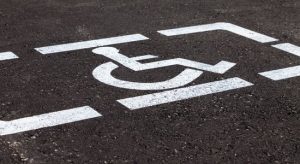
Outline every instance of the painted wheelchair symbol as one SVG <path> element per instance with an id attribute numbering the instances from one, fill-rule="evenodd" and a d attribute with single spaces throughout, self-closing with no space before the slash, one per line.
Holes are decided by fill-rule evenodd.
<path id="1" fill-rule="evenodd" d="M 92 52 L 99 55 L 102 55 L 134 71 L 140 71 L 159 68 L 176 65 L 180 65 L 186 67 L 181 73 L 171 79 L 165 81 L 149 83 L 134 82 L 118 79 L 112 76 L 112 71 L 120 67 L 113 62 L 109 62 L 102 64 L 94 69 L 92 75 L 98 80 L 103 83 L 116 87 L 135 90 L 163 90 L 176 88 L 184 86 L 192 82 L 199 77 L 200 77 L 203 71 L 208 71 L 214 73 L 223 74 L 234 66 L 235 66 L 235 63 L 225 61 L 221 61 L 215 65 L 211 65 L 195 61 L 193 61 L 181 58 L 177 58 L 173 59 L 157 61 L 148 63 L 140 63 L 139 61 L 148 59 L 157 58 L 158 56 L 151 55 L 147 55 L 130 58 L 120 53 L 119 54 L 119 50 L 113 47 L 101 47 L 93 50 Z"/>

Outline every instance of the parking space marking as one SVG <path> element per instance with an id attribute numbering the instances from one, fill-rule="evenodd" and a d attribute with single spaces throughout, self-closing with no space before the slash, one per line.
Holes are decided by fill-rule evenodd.
<path id="1" fill-rule="evenodd" d="M 0 54 L 0 61 L 9 60 L 13 59 L 17 59 L 19 57 L 17 55 L 12 52 L 3 52 L 1 53 Z"/>
<path id="2" fill-rule="evenodd" d="M 294 77 L 296 77 L 300 76 L 300 66 L 293 66 L 295 67 L 291 67 L 280 69 L 275 70 L 259 73 L 259 74 L 267 78 L 271 79 L 275 81 L 282 80 Z"/>
<path id="3" fill-rule="evenodd" d="M 175 77 L 171 79 L 159 82 L 146 83 L 140 82 L 134 82 L 122 80 L 116 78 L 111 74 L 114 70 L 118 68 L 118 66 L 111 62 L 110 62 L 103 64 L 95 68 L 92 73 L 95 79 L 99 80 L 100 81 L 105 84 L 116 87 L 129 89 L 138 90 L 163 90 L 175 88 L 186 85 L 192 82 L 200 76 L 203 72 L 198 70 L 190 69 L 187 68 L 178 75 Z"/>
<path id="4" fill-rule="evenodd" d="M 49 54 L 63 52 L 77 50 L 91 48 L 102 46 L 112 45 L 117 44 L 133 42 L 145 40 L 146 40 L 150 39 L 140 34 L 131 34 L 133 35 L 128 35 L 113 37 L 100 39 L 94 40 L 77 42 L 64 44 L 49 46 L 37 48 L 35 48 L 35 50 L 43 54 Z"/>
<path id="5" fill-rule="evenodd" d="M 158 60 L 147 62 L 140 62 L 138 61 L 159 58 L 159 56 L 149 54 L 135 57 L 129 57 L 120 53 L 118 49 L 113 47 L 103 47 L 112 45 L 126 43 L 149 40 L 149 38 L 141 34 L 127 35 L 84 41 L 55 45 L 36 48 L 34 49 L 42 54 L 50 54 L 92 48 L 96 48 L 91 52 L 106 57 L 112 60 L 112 61 L 101 64 L 93 70 L 92 75 L 99 81 L 110 86 L 135 90 L 160 90 L 155 93 L 120 99 L 117 101 L 126 107 L 132 110 L 174 102 L 207 95 L 248 87 L 253 86 L 252 83 L 237 77 L 195 85 L 191 86 L 186 86 L 202 75 L 203 71 L 206 71 L 214 73 L 223 74 L 236 65 L 236 63 L 221 60 L 217 63 L 213 65 L 181 58 L 177 58 Z M 43 114 L 30 117 L 21 118 L 9 121 L 0 121 L 0 136 L 60 125 L 92 118 L 101 117 L 102 115 L 89 106 L 85 106 L 61 111 Z M 222 30 L 230 32 L 261 43 L 266 43 L 280 41 L 277 39 L 230 23 L 220 22 L 215 23 L 156 31 L 164 36 L 175 36 L 196 33 L 206 32 L 218 30 Z M 178 65 L 185 67 L 185 69 L 175 77 L 164 81 L 144 83 L 127 81 L 113 77 L 111 73 L 121 65 L 135 71 L 140 71 Z M 271 70 L 259 73 L 260 75 L 275 81 L 300 76 L 300 65 L 286 68 Z M 300 47 L 289 43 L 279 43 L 281 44 L 272 43 L 272 47 L 295 55 L 300 57 Z M 0 61 L 19 58 L 12 52 L 4 52 L 0 54 Z"/>
<path id="6" fill-rule="evenodd" d="M 95 79 L 96 79 L 102 82 L 102 83 L 116 87 L 129 89 L 140 90 L 162 90 L 174 88 L 186 85 L 190 83 L 200 76 L 203 72 L 198 70 L 186 69 L 177 76 L 175 78 L 160 82 L 149 83 L 133 82 L 126 81 L 118 79 L 111 75 L 112 72 L 119 67 L 119 66 L 111 62 L 106 63 L 102 64 L 94 69 L 92 73 Z M 135 61 L 138 61 L 156 58 L 159 56 L 151 55 L 144 55 L 142 56 L 128 58 Z"/>
<path id="7" fill-rule="evenodd" d="M 13 134 L 21 132 L 29 131 L 38 129 L 43 128 L 55 126 L 70 123 L 85 120 L 102 116 L 102 115 L 89 106 L 84 106 L 82 107 L 74 108 L 61 111 L 44 114 L 28 117 L 14 120 L 10 121 L 0 121 L 0 135 L 6 135 Z"/>
<path id="8" fill-rule="evenodd" d="M 254 31 L 249 30 L 239 26 L 230 23 L 220 22 L 219 22 L 217 23 L 202 25 L 200 25 L 187 27 L 170 29 L 166 30 L 163 30 L 157 31 L 161 34 L 168 36 L 174 36 L 188 34 L 203 32 L 213 31 L 218 30 L 223 30 L 231 32 L 245 37 L 256 41 L 261 43 L 265 43 L 277 41 L 279 40 L 265 35 L 263 34 L 258 33 Z"/>
<path id="9" fill-rule="evenodd" d="M 231 90 L 247 87 L 252 86 L 253 84 L 237 77 L 236 77 L 234 78 L 233 78 L 217 81 L 182 88 L 156 93 L 128 98 L 117 100 L 117 101 L 131 110 L 134 110 L 147 107 L 163 104 L 178 101 L 192 98 L 211 94 L 218 93 Z"/>
<path id="10" fill-rule="evenodd" d="M 282 43 L 280 44 L 272 45 L 272 47 L 279 49 L 284 51 L 295 55 L 300 57 L 300 47 L 289 43 Z"/>
<path id="11" fill-rule="evenodd" d="M 188 68 L 192 68 L 211 72 L 222 74 L 226 72 L 230 69 L 236 65 L 236 63 L 229 62 L 225 61 L 221 61 L 218 63 L 214 65 L 212 65 L 196 61 L 189 60 L 181 58 L 177 58 L 158 61 L 146 63 L 141 63 L 120 53 L 119 54 L 119 50 L 113 47 L 102 47 L 92 50 L 93 53 L 101 55 L 111 59 L 111 60 L 115 61 L 132 70 L 137 71 L 141 71 L 145 70 L 154 69 L 171 66 L 176 65 L 180 65 Z"/>

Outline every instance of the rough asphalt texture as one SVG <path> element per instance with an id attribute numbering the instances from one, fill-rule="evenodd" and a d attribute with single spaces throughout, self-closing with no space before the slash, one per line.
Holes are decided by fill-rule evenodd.
<path id="1" fill-rule="evenodd" d="M 21 59 L 0 62 L 0 101 L 1 107 L 0 116 L 1 120 L 9 120 L 86 105 L 90 105 L 103 115 L 103 117 L 55 127 L 0 137 L 0 163 L 34 163 L 38 164 L 49 163 L 61 164 L 70 163 L 278 163 L 300 163 L 300 77 L 274 82 L 258 75 L 259 72 L 300 64 L 300 58 L 272 48 L 267 44 L 262 44 L 222 31 L 174 37 L 164 37 L 155 31 L 164 29 L 219 22 L 229 22 L 279 39 L 283 41 L 300 45 L 300 0 L 294 0 L 129 0 L 0 0 L 0 52 L 14 51 Z M 148 91 L 136 91 L 116 88 L 102 84 L 92 77 L 91 71 L 100 64 L 110 60 L 93 54 L 90 49 L 61 53 L 44 56 L 32 49 L 38 47 L 84 40 L 88 40 L 136 33 L 143 34 L 152 39 L 148 41 L 116 45 L 125 54 L 132 56 L 147 54 L 154 54 L 166 59 L 180 57 L 213 64 L 223 60 L 239 63 L 233 69 L 223 75 L 206 73 L 193 84 L 198 84 L 233 77 L 240 77 L 255 84 L 255 86 L 242 89 L 205 96 L 168 104 L 131 111 L 120 104 L 115 100 L 154 92 Z M 135 73 L 123 67 L 114 72 L 115 76 L 131 81 L 141 81 L 145 82 L 165 80 L 178 74 L 184 67 L 174 67 L 165 68 Z"/>

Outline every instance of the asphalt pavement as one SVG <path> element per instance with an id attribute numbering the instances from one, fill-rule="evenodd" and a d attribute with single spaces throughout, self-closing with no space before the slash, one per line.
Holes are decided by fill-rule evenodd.
<path id="1" fill-rule="evenodd" d="M 0 0 L 0 163 L 7 164 L 13 163 L 54 164 L 77 163 L 225 163 L 300 163 L 300 0 L 294 0 L 113 0 Z"/>

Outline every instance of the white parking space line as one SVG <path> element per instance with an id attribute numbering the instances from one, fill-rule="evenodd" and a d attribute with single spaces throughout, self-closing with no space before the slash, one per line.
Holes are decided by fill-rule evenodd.
<path id="1" fill-rule="evenodd" d="M 256 41 L 262 43 L 266 43 L 271 42 L 278 41 L 278 39 L 273 38 L 244 28 L 230 23 L 220 22 L 218 23 L 208 24 L 204 25 L 200 25 L 187 27 L 170 29 L 166 30 L 162 30 L 158 31 L 160 33 L 167 36 L 174 36 L 188 34 L 203 32 L 205 32 L 217 30 L 223 30 L 240 35 L 245 37 Z"/>
<path id="2" fill-rule="evenodd" d="M 253 84 L 237 77 L 233 78 L 208 83 L 182 88 L 156 93 L 128 98 L 117 100 L 117 101 L 131 110 L 134 110 L 142 108 L 147 107 L 178 101 L 206 95 L 232 90 L 245 87 L 252 86 Z"/>
<path id="3" fill-rule="evenodd" d="M 0 61 L 9 60 L 13 59 L 17 59 L 19 57 L 17 55 L 12 52 L 3 52 L 1 53 L 0 54 Z"/>
<path id="4" fill-rule="evenodd" d="M 300 76 L 300 66 L 293 66 L 295 67 L 291 67 L 280 69 L 275 70 L 259 73 L 259 74 L 267 78 L 271 79 L 275 81 L 282 80 L 286 79 Z"/>
<path id="5" fill-rule="evenodd" d="M 128 35 L 113 37 L 100 39 L 94 40 L 77 42 L 64 44 L 49 46 L 45 47 L 35 48 L 35 50 L 43 54 L 50 54 L 54 53 L 70 51 L 84 49 L 110 45 L 125 43 L 140 41 L 145 40 L 146 40 L 150 39 L 140 34 L 131 34 L 133 35 Z"/>
<path id="6" fill-rule="evenodd" d="M 280 44 L 272 45 L 272 47 L 279 49 L 284 51 L 295 55 L 300 57 L 300 47 L 289 43 L 282 43 Z"/>
<path id="7" fill-rule="evenodd" d="M 89 106 L 84 106 L 82 107 L 74 108 L 61 111 L 38 115 L 30 117 L 23 118 L 10 121 L 0 121 L 0 135 L 6 135 L 33 130 L 43 128 L 55 126 L 69 123 L 84 120 L 98 117 L 102 116 L 102 115 Z"/>

